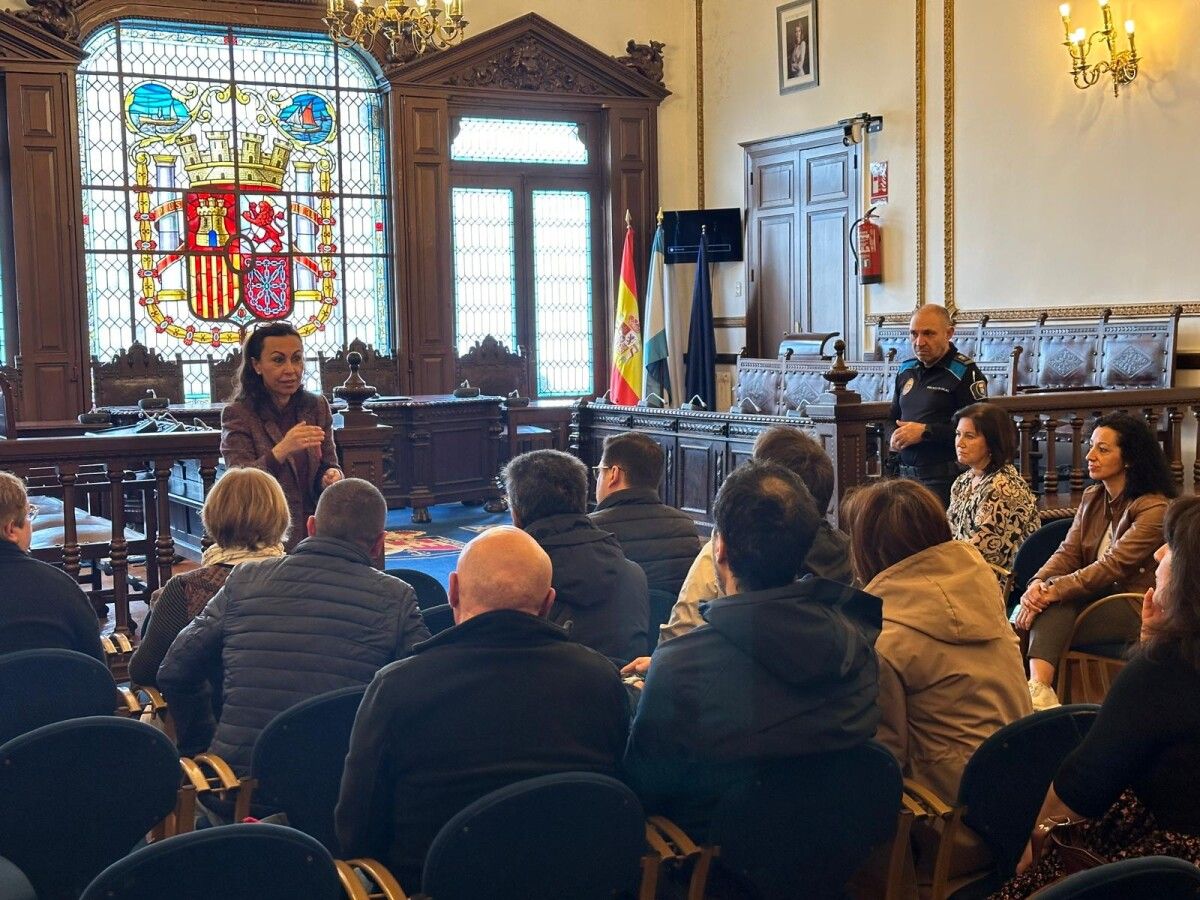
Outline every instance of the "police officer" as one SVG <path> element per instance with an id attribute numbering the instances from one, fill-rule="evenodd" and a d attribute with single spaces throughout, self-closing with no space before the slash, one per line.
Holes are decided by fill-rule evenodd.
<path id="1" fill-rule="evenodd" d="M 919 308 L 910 321 L 910 337 L 915 357 L 903 362 L 897 375 L 891 415 L 897 424 L 890 441 L 891 450 L 900 454 L 899 475 L 919 481 L 933 491 L 948 507 L 951 485 L 961 470 L 956 461 L 952 416 L 958 410 L 987 396 L 986 378 L 970 358 L 958 352 L 952 341 L 954 327 L 946 309 L 938 305 L 926 305 Z"/>

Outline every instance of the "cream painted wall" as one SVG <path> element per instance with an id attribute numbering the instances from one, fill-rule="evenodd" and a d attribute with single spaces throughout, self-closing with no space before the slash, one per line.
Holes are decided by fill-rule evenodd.
<path id="1" fill-rule="evenodd" d="M 1200 203 L 1200 179 L 1190 177 L 1200 139 L 1200 60 L 1193 51 L 1200 38 L 1200 11 L 1193 0 L 1111 0 L 1115 16 L 1135 19 L 1142 70 L 1136 82 L 1114 99 L 1110 84 L 1079 92 L 1066 74 L 1069 62 L 1056 5 L 1042 0 L 1010 0 L 1002 17 L 980 4 L 959 2 L 958 146 L 955 154 L 958 180 L 957 297 L 960 306 L 1044 306 L 1162 300 L 1191 300 L 1200 297 L 1200 259 L 1191 222 Z M 971 38 L 987 34 L 986 44 L 1022 63 L 1000 67 L 971 64 Z M 1102 20 L 1095 0 L 1076 0 L 1072 25 L 1094 30 Z"/>
<path id="2" fill-rule="evenodd" d="M 1191 213 L 1200 203 L 1200 182 L 1186 177 L 1200 136 L 1200 58 L 1190 51 L 1200 39 L 1200 12 L 1192 0 L 1112 0 L 1116 17 L 1136 19 L 1143 74 L 1116 99 L 1104 85 L 1080 92 L 1071 84 L 1056 0 L 1010 0 L 1002 6 L 958 0 L 956 8 L 956 299 L 960 308 L 1010 306 L 1037 307 L 1200 298 L 1200 255 L 1194 248 Z M 867 308 L 879 312 L 911 308 L 916 299 L 914 0 L 820 0 L 820 87 L 778 96 L 775 45 L 775 0 L 733 4 L 708 4 L 705 15 L 705 52 L 710 85 L 706 99 L 707 192 L 709 206 L 744 205 L 741 141 L 823 127 L 864 109 L 885 116 L 885 130 L 869 143 L 869 158 L 890 160 L 892 201 L 884 216 L 886 232 L 885 286 L 868 289 Z M 928 0 L 927 300 L 939 302 L 942 295 L 942 0 Z M 719 314 L 736 315 L 744 308 L 735 288 L 746 275 L 740 266 L 728 265 L 719 273 Z M 1102 21 L 1095 0 L 1075 0 L 1076 24 L 1094 30 Z"/>

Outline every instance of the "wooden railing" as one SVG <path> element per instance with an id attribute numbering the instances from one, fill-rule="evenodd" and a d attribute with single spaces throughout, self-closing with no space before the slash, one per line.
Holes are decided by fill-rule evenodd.
<path id="1" fill-rule="evenodd" d="M 1085 485 L 1087 443 L 1098 417 L 1121 410 L 1143 417 L 1158 436 L 1179 489 L 1195 491 L 1200 479 L 1200 388 L 1165 388 L 1140 390 L 1061 392 L 998 397 L 989 402 L 1011 414 L 1019 439 L 1014 463 L 1032 489 L 1041 494 L 1044 510 L 1065 509 L 1075 506 Z M 861 403 L 848 391 L 834 389 L 824 398 L 830 401 L 809 406 L 807 426 L 823 438 L 836 463 L 839 498 L 850 489 L 884 472 L 888 437 L 893 426 L 889 403 Z M 1184 431 L 1193 432 L 1196 457 L 1190 472 L 1184 471 Z"/>
<path id="2" fill-rule="evenodd" d="M 893 427 L 889 402 L 865 402 L 852 390 L 854 371 L 837 364 L 826 376 L 831 389 L 806 407 L 805 414 L 782 416 L 748 413 L 626 407 L 598 401 L 581 401 L 574 405 L 570 448 L 588 464 L 598 464 L 604 438 L 633 428 L 648 434 L 663 447 L 665 463 L 664 501 L 692 515 L 700 523 L 710 522 L 714 496 L 727 474 L 750 457 L 752 444 L 759 432 L 782 423 L 804 429 L 821 443 L 834 462 L 836 482 L 835 501 L 827 512 L 835 522 L 841 499 L 850 489 L 887 473 L 887 440 Z M 1055 392 L 994 398 L 991 402 L 1011 415 L 1020 438 L 1014 462 L 1030 486 L 1039 493 L 1044 518 L 1070 515 L 1087 483 L 1084 456 L 1096 418 L 1121 409 L 1146 418 L 1157 434 L 1179 488 L 1194 491 L 1200 483 L 1200 388 L 1165 388 L 1116 391 Z M 1191 435 L 1198 461 L 1187 467 L 1184 460 L 1185 432 Z"/>
<path id="3" fill-rule="evenodd" d="M 31 495 L 45 494 L 62 499 L 61 551 L 57 546 L 42 547 L 33 554 L 45 560 L 60 563 L 69 576 L 78 579 L 83 559 L 110 559 L 116 631 L 129 635 L 129 559 L 131 542 L 126 533 L 127 517 L 126 493 L 132 488 L 142 496 L 144 539 L 136 542 L 145 553 L 148 586 L 152 589 L 170 579 L 175 553 L 168 507 L 168 482 L 173 464 L 181 460 L 198 459 L 206 494 L 215 479 L 219 456 L 220 432 L 199 431 L 129 436 L 98 436 L 27 438 L 0 441 L 0 468 L 27 479 Z M 94 522 L 86 510 L 92 509 L 111 524 L 108 540 L 80 542 L 80 521 Z"/>

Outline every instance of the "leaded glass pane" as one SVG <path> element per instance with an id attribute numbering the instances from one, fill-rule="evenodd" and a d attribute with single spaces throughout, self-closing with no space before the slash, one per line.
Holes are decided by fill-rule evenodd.
<path id="1" fill-rule="evenodd" d="M 458 120 L 458 132 L 451 146 L 451 158 L 456 161 L 546 164 L 587 165 L 589 161 L 588 148 L 581 138 L 579 124 L 571 122 L 465 117 Z"/>
<path id="2" fill-rule="evenodd" d="M 385 146 L 381 95 L 371 68 L 356 51 L 341 50 L 317 35 L 126 20 L 97 31 L 88 42 L 78 84 L 91 352 L 106 359 L 135 340 L 187 362 L 186 395 L 199 396 L 208 385 L 207 356 L 225 356 L 256 321 L 284 319 L 298 327 L 314 360 L 317 353 L 331 355 L 358 337 L 386 353 L 390 348 Z"/>
<path id="3" fill-rule="evenodd" d="M 532 209 L 537 395 L 544 397 L 581 395 L 591 392 L 593 385 L 591 221 L 590 195 L 587 191 L 532 191 Z"/>
<path id="4" fill-rule="evenodd" d="M 516 297 L 514 199 L 512 191 L 503 189 L 455 188 L 452 192 L 452 210 L 456 347 L 459 354 L 465 354 L 473 344 L 490 334 L 516 352 Z"/>

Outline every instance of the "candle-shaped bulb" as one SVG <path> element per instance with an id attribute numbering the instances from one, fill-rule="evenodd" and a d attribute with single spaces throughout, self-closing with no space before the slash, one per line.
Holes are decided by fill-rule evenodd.
<path id="1" fill-rule="evenodd" d="M 1060 16 L 1065 19 L 1069 18 L 1070 11 L 1070 7 L 1068 3 L 1062 3 L 1059 8 Z"/>
<path id="2" fill-rule="evenodd" d="M 1085 29 L 1079 27 L 1074 33 L 1071 38 L 1073 42 L 1078 44 L 1082 43 L 1086 35 Z"/>
<path id="3" fill-rule="evenodd" d="M 1131 19 L 1125 21 L 1125 29 L 1127 34 L 1131 36 L 1135 33 L 1135 22 Z"/>
<path id="4" fill-rule="evenodd" d="M 1099 3 L 1100 7 L 1107 7 L 1109 3 L 1109 0 L 1099 0 Z"/>

